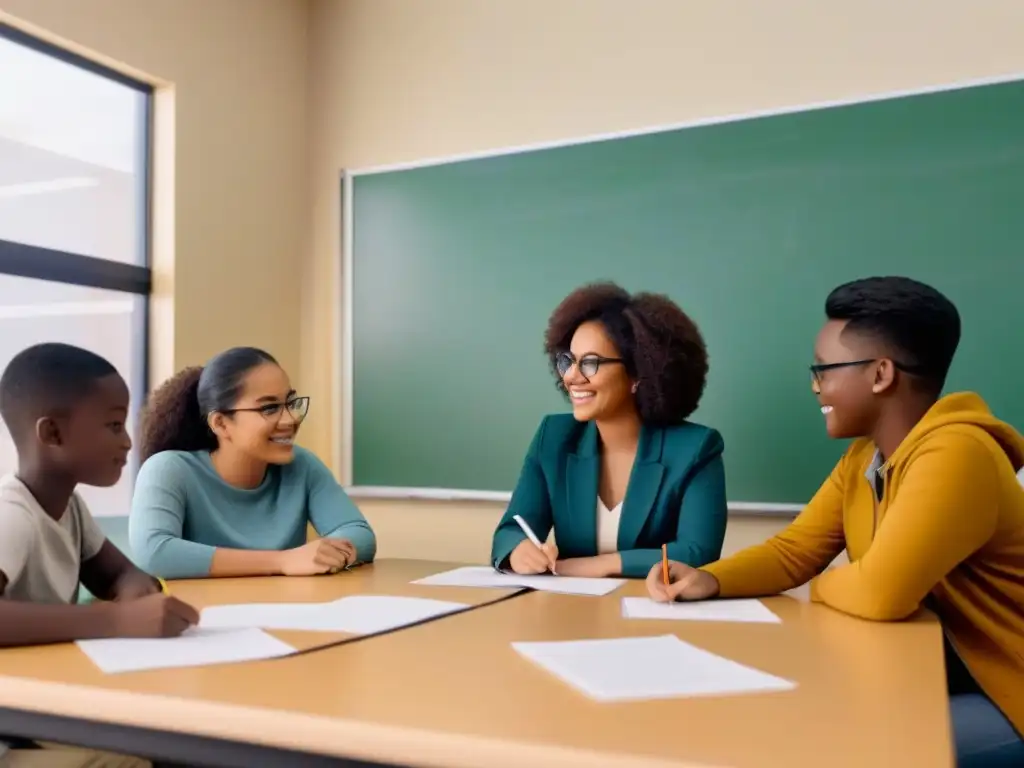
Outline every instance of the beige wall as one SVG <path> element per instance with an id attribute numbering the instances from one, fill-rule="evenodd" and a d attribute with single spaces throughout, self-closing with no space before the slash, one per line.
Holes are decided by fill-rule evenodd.
<path id="1" fill-rule="evenodd" d="M 304 428 L 303 441 L 329 462 L 340 415 L 332 411 L 334 269 L 339 252 L 338 170 L 685 121 L 689 119 L 862 95 L 1024 71 L 1024 4 L 1016 0 L 868 0 L 844 4 L 805 0 L 723 0 L 713 3 L 657 0 L 189 0 L 0 0 L 0 7 L 83 45 L 174 83 L 176 104 L 173 351 L 163 357 L 177 366 L 198 361 L 231 344 L 250 342 L 271 348 L 314 398 L 314 415 Z M 381 535 L 381 554 L 480 559 L 487 554 L 489 534 L 501 509 L 495 505 L 379 502 L 360 503 Z M 778 529 L 778 518 L 737 518 L 730 527 L 729 551 Z"/>
<path id="2" fill-rule="evenodd" d="M 183 365 L 200 363 L 219 350 L 241 343 L 268 347 L 297 376 L 300 366 L 299 276 L 308 251 L 307 104 L 306 100 L 308 3 L 304 0 L 0 0 L 0 11 L 37 26 L 85 53 L 164 85 L 159 98 L 159 133 L 156 267 L 159 271 L 155 315 L 154 380 L 159 380 Z"/>
<path id="3" fill-rule="evenodd" d="M 856 4 L 813 0 L 727 0 L 700 3 L 671 0 L 316 0 L 312 1 L 311 117 L 313 250 L 303 294 L 303 385 L 316 397 L 318 418 L 304 439 L 327 458 L 340 416 L 323 412 L 331 391 L 331 329 L 326 322 L 333 299 L 331 276 L 339 251 L 338 171 L 685 121 L 695 118 L 822 101 L 1024 71 L 1024 4 L 1018 0 L 862 0 Z M 367 501 L 360 504 L 382 534 L 382 553 L 435 552 L 463 557 L 486 557 L 488 536 L 500 511 L 499 505 Z M 727 552 L 771 534 L 783 523 L 779 518 L 744 517 L 731 521 Z"/>

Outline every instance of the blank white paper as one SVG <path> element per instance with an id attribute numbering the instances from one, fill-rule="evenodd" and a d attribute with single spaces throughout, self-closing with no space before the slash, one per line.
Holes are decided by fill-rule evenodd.
<path id="1" fill-rule="evenodd" d="M 601 702 L 609 702 L 781 691 L 793 689 L 796 684 L 716 655 L 684 642 L 674 635 L 650 637 L 556 642 L 513 642 L 512 647 L 520 654 L 591 698 Z"/>
<path id="2" fill-rule="evenodd" d="M 212 606 L 201 611 L 199 627 L 208 628 L 260 627 L 266 629 L 341 632 L 356 634 L 369 634 L 390 630 L 468 608 L 467 604 L 408 597 L 362 595 L 345 597 L 328 603 L 297 603 L 243 604 Z"/>
<path id="3" fill-rule="evenodd" d="M 527 576 L 499 572 L 490 567 L 462 567 L 413 581 L 414 584 L 437 586 L 483 587 L 492 588 L 528 588 L 540 591 L 587 596 L 602 596 L 610 593 L 625 583 L 625 579 L 602 578 L 566 577 L 548 574 L 543 575 Z"/>
<path id="4" fill-rule="evenodd" d="M 274 658 L 288 655 L 296 651 L 293 647 L 258 629 L 235 629 L 231 630 L 192 628 L 178 637 L 154 639 L 105 639 L 76 641 L 79 647 L 104 673 L 117 673 L 166 668 L 196 666 Z"/>
<path id="5" fill-rule="evenodd" d="M 759 599 L 738 599 L 689 602 L 659 603 L 649 598 L 625 597 L 622 601 L 623 617 L 629 619 L 680 620 L 722 622 L 781 623 L 781 619 L 763 604 Z"/>

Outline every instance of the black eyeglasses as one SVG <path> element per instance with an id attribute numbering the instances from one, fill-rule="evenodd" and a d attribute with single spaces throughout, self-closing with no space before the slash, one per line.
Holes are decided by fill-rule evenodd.
<path id="1" fill-rule="evenodd" d="M 226 415 L 243 412 L 251 412 L 258 413 L 266 419 L 280 418 L 286 408 L 294 420 L 299 421 L 303 420 L 308 413 L 310 398 L 304 396 L 291 398 L 285 402 L 267 403 L 256 407 L 228 409 L 220 411 Z"/>
<path id="2" fill-rule="evenodd" d="M 820 384 L 823 374 L 828 371 L 841 368 L 871 364 L 879 360 L 876 358 L 823 364 L 816 364 L 809 366 L 814 381 Z M 912 366 L 901 363 L 897 361 L 892 361 L 893 365 L 899 370 L 912 375 L 919 375 L 923 374 L 923 370 L 918 366 Z"/>
<path id="3" fill-rule="evenodd" d="M 608 363 L 624 363 L 623 359 L 603 357 L 595 354 L 588 354 L 577 360 L 571 352 L 562 352 L 556 356 L 556 368 L 560 376 L 565 376 L 572 367 L 576 365 L 581 375 L 588 379 L 596 374 L 602 365 Z"/>

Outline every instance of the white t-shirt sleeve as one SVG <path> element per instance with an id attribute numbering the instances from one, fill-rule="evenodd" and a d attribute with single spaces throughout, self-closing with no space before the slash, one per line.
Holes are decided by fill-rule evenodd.
<path id="1" fill-rule="evenodd" d="M 85 502 L 79 494 L 75 493 L 73 497 L 81 532 L 81 555 L 83 563 L 94 557 L 98 554 L 107 538 L 94 519 Z"/>
<path id="2" fill-rule="evenodd" d="M 29 553 L 36 548 L 36 530 L 30 518 L 30 512 L 15 504 L 3 499 L 0 503 L 0 569 L 6 577 L 8 584 L 16 581 L 20 578 L 28 560 Z"/>

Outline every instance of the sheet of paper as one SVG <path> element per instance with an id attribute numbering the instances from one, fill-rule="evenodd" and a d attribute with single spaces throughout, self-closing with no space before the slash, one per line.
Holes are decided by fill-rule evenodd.
<path id="1" fill-rule="evenodd" d="M 231 630 L 192 628 L 176 638 L 156 639 L 106 639 L 77 641 L 79 647 L 104 673 L 119 673 L 155 669 L 206 665 L 264 659 L 284 656 L 294 652 L 294 648 L 261 630 L 252 628 Z"/>
<path id="2" fill-rule="evenodd" d="M 791 690 L 796 687 L 794 683 L 737 663 L 686 643 L 674 635 L 650 637 L 556 642 L 524 642 L 511 644 L 518 653 L 593 699 L 608 702 L 702 696 L 716 696 Z"/>
<path id="3" fill-rule="evenodd" d="M 764 605 L 759 599 L 738 599 L 691 602 L 660 603 L 644 597 L 627 597 L 622 600 L 622 617 L 630 619 L 681 620 L 722 622 L 781 623 L 781 619 Z"/>
<path id="4" fill-rule="evenodd" d="M 413 582 L 422 585 L 503 588 L 528 588 L 540 591 L 589 596 L 602 596 L 610 593 L 625 583 L 625 579 L 569 577 L 550 575 L 525 576 L 499 572 L 490 567 L 464 567 L 433 575 Z"/>
<path id="5" fill-rule="evenodd" d="M 347 597 L 327 603 L 312 603 L 242 604 L 211 606 L 201 611 L 199 627 L 216 628 L 259 627 L 266 629 L 278 629 L 341 632 L 357 634 L 368 634 L 390 630 L 467 608 L 467 604 L 407 597 L 361 595 Z"/>

